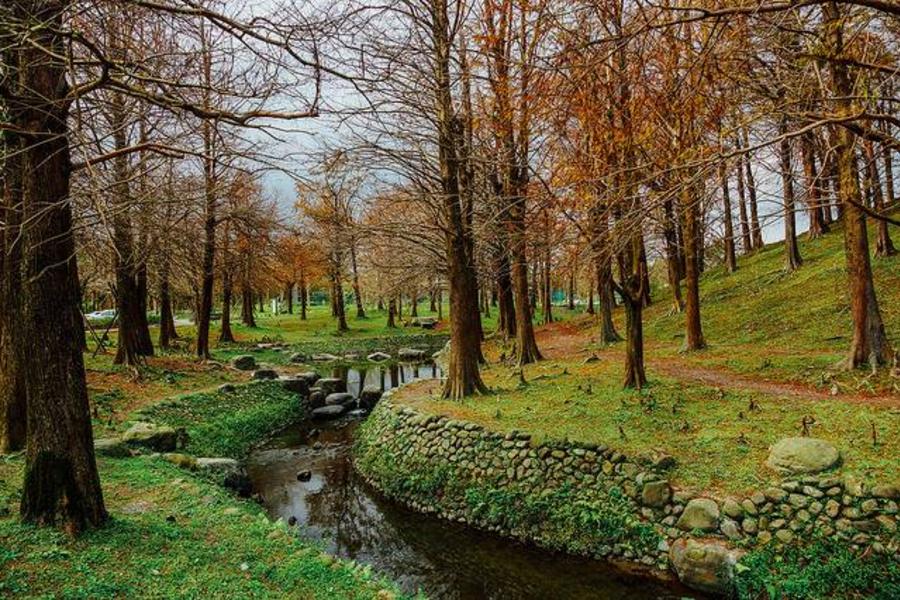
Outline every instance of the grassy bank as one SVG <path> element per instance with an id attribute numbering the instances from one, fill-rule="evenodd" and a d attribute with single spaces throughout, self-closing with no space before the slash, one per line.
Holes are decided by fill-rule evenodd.
<path id="1" fill-rule="evenodd" d="M 900 382 L 887 376 L 871 377 L 868 372 L 840 373 L 833 366 L 846 355 L 853 334 L 842 232 L 838 230 L 815 240 L 800 239 L 800 249 L 805 263 L 795 272 L 785 272 L 783 243 L 771 244 L 751 255 L 739 257 L 737 272 L 729 273 L 720 266 L 703 274 L 700 291 L 704 334 L 709 347 L 706 351 L 680 357 L 693 363 L 719 367 L 757 377 L 794 381 L 827 389 L 836 384 L 840 392 L 873 392 L 885 390 L 900 394 Z M 671 311 L 671 291 L 663 287 L 656 292 L 654 305 L 646 311 L 645 334 L 652 344 L 650 352 L 672 355 L 679 352 L 683 341 L 684 317 Z M 872 258 L 872 266 L 883 319 L 895 349 L 900 349 L 900 257 Z M 870 226 L 873 249 L 875 228 Z"/>
<path id="2" fill-rule="evenodd" d="M 189 435 L 185 451 L 196 456 L 221 456 L 233 458 L 243 458 L 253 446 L 272 432 L 298 420 L 304 416 L 304 408 L 297 395 L 284 390 L 278 381 L 259 381 L 236 387 L 234 392 L 202 392 L 180 396 L 151 405 L 135 413 L 134 420 L 143 420 L 175 427 L 184 427 Z"/>
<path id="3" fill-rule="evenodd" d="M 73 540 L 54 530 L 23 525 L 16 516 L 24 461 L 20 455 L 0 459 L 0 597 L 47 598 L 325 598 L 395 598 L 395 589 L 365 568 L 326 556 L 314 545 L 303 542 L 292 529 L 267 519 L 261 506 L 235 498 L 223 488 L 163 460 L 146 456 L 123 459 L 100 458 L 99 467 L 110 519 L 107 525 Z M 283 391 L 276 381 L 243 385 L 230 395 L 211 392 L 188 394 L 154 404 L 132 415 L 127 421 L 144 420 L 186 428 L 190 440 L 185 451 L 195 455 L 241 457 L 267 433 L 299 418 L 302 409 L 297 396 Z"/>
<path id="4" fill-rule="evenodd" d="M 550 440 L 574 440 L 609 445 L 636 457 L 660 449 L 673 455 L 678 462 L 671 475 L 675 484 L 699 490 L 709 489 L 735 493 L 764 486 L 774 475 L 763 465 L 770 445 L 779 439 L 800 434 L 802 418 L 812 416 L 816 424 L 811 428 L 816 436 L 832 441 L 844 454 L 844 470 L 867 480 L 897 482 L 897 457 L 900 453 L 900 422 L 896 408 L 838 401 L 790 401 L 749 390 L 721 388 L 690 384 L 653 372 L 651 385 L 642 392 L 622 390 L 619 378 L 621 363 L 607 359 L 587 364 L 578 359 L 542 362 L 525 368 L 526 385 L 520 383 L 514 369 L 495 365 L 483 374 L 494 393 L 457 402 L 442 401 L 434 382 L 415 383 L 394 396 L 396 403 L 407 402 L 418 410 L 478 423 L 489 429 L 504 432 L 519 430 Z M 872 441 L 873 426 L 877 434 L 877 444 Z"/>
<path id="5" fill-rule="evenodd" d="M 259 505 L 236 501 L 226 491 L 161 460 L 146 458 L 100 460 L 100 470 L 111 520 L 107 526 L 73 540 L 54 530 L 23 525 L 15 517 L 0 517 L 0 597 L 45 598 L 239 598 L 393 598 L 393 588 L 363 568 L 337 561 L 302 541 L 282 524 L 269 522 Z M 0 461 L 0 498 L 14 504 L 20 487 L 21 458 Z"/>

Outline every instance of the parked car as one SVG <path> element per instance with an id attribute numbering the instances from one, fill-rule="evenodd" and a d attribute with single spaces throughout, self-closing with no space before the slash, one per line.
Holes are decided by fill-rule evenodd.
<path id="1" fill-rule="evenodd" d="M 97 322 L 108 321 L 112 319 L 116 316 L 116 309 L 106 309 L 104 310 L 96 311 L 86 314 L 85 317 L 88 321 Z"/>

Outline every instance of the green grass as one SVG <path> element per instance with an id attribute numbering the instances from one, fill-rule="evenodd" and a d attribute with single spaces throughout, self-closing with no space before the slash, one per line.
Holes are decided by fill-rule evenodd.
<path id="1" fill-rule="evenodd" d="M 779 550 L 773 544 L 751 552 L 741 560 L 736 579 L 738 597 L 746 599 L 767 598 L 771 600 L 793 599 L 798 600 L 822 600 L 826 599 L 843 600 L 859 599 L 876 600 L 892 600 L 900 597 L 900 563 L 887 556 L 875 554 L 860 556 L 850 551 L 845 544 L 823 538 L 803 546 L 792 546 Z"/>
<path id="2" fill-rule="evenodd" d="M 548 361 L 525 368 L 528 384 L 521 387 L 513 369 L 495 365 L 483 373 L 494 393 L 457 402 L 439 400 L 434 383 L 424 382 L 406 388 L 394 398 L 422 410 L 478 423 L 496 431 L 527 431 L 539 439 L 580 441 L 605 444 L 629 455 L 646 455 L 659 448 L 675 456 L 679 464 L 670 474 L 677 484 L 698 490 L 715 489 L 735 493 L 762 487 L 775 476 L 763 466 L 770 445 L 782 437 L 799 435 L 802 417 L 814 416 L 813 435 L 835 442 L 845 458 L 845 470 L 866 479 L 897 480 L 897 458 L 900 454 L 900 410 L 835 401 L 818 403 L 784 399 L 748 391 L 719 389 L 698 385 L 688 385 L 670 378 L 653 375 L 651 385 L 641 393 L 620 388 L 621 365 L 617 359 L 584 365 L 576 361 Z M 871 428 L 874 423 L 878 434 L 878 445 L 872 445 Z M 751 399 L 757 408 L 749 410 Z"/>
<path id="3" fill-rule="evenodd" d="M 763 466 L 769 446 L 782 437 L 800 434 L 803 417 L 816 419 L 811 434 L 831 441 L 844 453 L 844 471 L 865 479 L 897 482 L 900 451 L 900 408 L 889 402 L 867 402 L 865 395 L 850 400 L 846 394 L 900 394 L 899 382 L 884 370 L 875 378 L 866 371 L 840 373 L 831 368 L 847 350 L 850 327 L 841 232 L 801 245 L 805 265 L 793 275 L 784 273 L 781 244 L 741 259 L 734 275 L 715 268 L 706 273 L 701 286 L 703 324 L 710 350 L 680 355 L 683 315 L 670 314 L 666 289 L 658 289 L 653 306 L 645 312 L 649 387 L 640 393 L 621 389 L 624 357 L 621 343 L 604 350 L 590 340 L 594 325 L 585 319 L 578 323 L 586 328 L 575 341 L 543 337 L 544 347 L 566 347 L 567 356 L 526 367 L 527 386 L 520 386 L 514 369 L 495 364 L 483 373 L 494 394 L 458 402 L 439 401 L 434 384 L 425 382 L 403 391 L 398 398 L 423 410 L 447 414 L 503 431 L 522 430 L 540 437 L 602 443 L 638 456 L 659 448 L 670 453 L 679 461 L 672 478 L 680 485 L 700 490 L 711 489 L 735 492 L 759 488 L 775 476 Z M 832 399 L 805 399 L 738 384 L 713 387 L 677 377 L 679 365 L 719 369 L 737 372 L 752 380 L 772 379 L 802 382 L 829 389 L 835 385 L 840 393 Z M 875 277 L 885 323 L 898 347 L 900 330 L 900 258 L 874 260 Z M 602 360 L 584 365 L 585 348 L 595 349 Z M 668 376 L 652 366 L 655 361 L 669 365 Z"/>
<path id="4" fill-rule="evenodd" d="M 184 451 L 196 456 L 209 456 L 243 458 L 255 444 L 274 431 L 297 421 L 304 416 L 303 406 L 296 394 L 284 390 L 279 382 L 272 381 L 262 381 L 240 386 L 232 393 L 204 392 L 180 396 L 154 404 L 139 411 L 134 416 L 134 420 L 147 420 L 155 423 L 185 428 L 188 434 L 188 442 Z"/>
<path id="5" fill-rule="evenodd" d="M 0 517 L 0 597 L 88 599 L 125 598 L 314 598 L 333 599 L 394 598 L 393 586 L 372 574 L 367 568 L 331 558 L 312 545 L 303 542 L 283 524 L 268 521 L 259 505 L 235 501 L 224 489 L 196 478 L 162 460 L 145 457 L 129 459 L 102 459 L 99 464 L 111 521 L 104 527 L 72 540 L 56 530 L 23 525 L 14 517 Z M 21 458 L 0 459 L 0 504 L 18 495 Z"/>
<path id="6" fill-rule="evenodd" d="M 825 386 L 829 385 L 832 368 L 848 351 L 852 330 L 842 231 L 837 231 L 816 240 L 801 239 L 801 250 L 805 264 L 792 274 L 784 271 L 783 244 L 772 244 L 757 253 L 738 258 L 738 271 L 730 274 L 720 267 L 708 271 L 701 281 L 701 312 L 705 337 L 711 349 L 697 355 L 695 360 L 740 372 Z M 900 257 L 873 258 L 873 271 L 883 319 L 895 349 L 900 349 Z M 653 307 L 646 312 L 645 334 L 657 352 L 674 353 L 682 347 L 684 316 L 670 313 L 670 290 L 659 288 Z M 848 388 L 866 391 L 871 382 L 858 374 L 842 377 Z M 891 387 L 882 379 L 881 384 Z"/>

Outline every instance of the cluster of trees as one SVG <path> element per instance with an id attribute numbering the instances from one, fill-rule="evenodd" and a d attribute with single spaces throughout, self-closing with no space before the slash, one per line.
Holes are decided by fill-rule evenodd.
<path id="1" fill-rule="evenodd" d="M 132 364 L 154 350 L 146 321 L 151 277 L 164 316 L 160 344 L 166 345 L 174 334 L 171 306 L 173 291 L 186 281 L 195 302 L 197 355 L 207 358 L 217 261 L 227 294 L 241 272 L 238 262 L 252 260 L 273 215 L 258 187 L 256 170 L 271 164 L 272 131 L 285 132 L 276 125 L 318 115 L 323 76 L 340 76 L 321 64 L 320 52 L 332 26 L 328 15 L 292 5 L 272 6 L 279 18 L 247 13 L 218 1 L 102 2 L 11 0 L 0 5 L 0 114 L 2 118 L 2 250 L 0 286 L 6 305 L 0 317 L 0 443 L 5 451 L 26 445 L 22 516 L 26 521 L 61 525 L 73 531 L 101 523 L 107 518 L 95 462 L 83 359 L 85 340 L 82 294 L 108 286 L 114 293 L 118 315 L 118 362 Z"/>
<path id="2" fill-rule="evenodd" d="M 620 340 L 610 314 L 617 301 L 625 306 L 625 386 L 644 385 L 642 313 L 650 298 L 650 267 L 656 257 L 666 268 L 673 309 L 685 315 L 685 351 L 704 348 L 699 279 L 704 268 L 722 262 L 730 272 L 739 267 L 738 255 L 762 248 L 764 230 L 783 239 L 786 270 L 803 268 L 798 245 L 798 222 L 807 222 L 813 238 L 841 221 L 845 237 L 853 333 L 846 366 L 883 365 L 895 359 L 882 320 L 872 274 L 867 221 L 877 228 L 875 256 L 895 255 L 889 229 L 896 200 L 893 172 L 897 148 L 898 6 L 864 0 L 836 2 L 716 1 L 641 3 L 618 0 L 555 2 L 548 0 L 408 0 L 386 10 L 364 30 L 365 70 L 378 82 L 364 90 L 377 108 L 353 120 L 354 149 L 368 167 L 391 173 L 398 203 L 414 201 L 433 227 L 416 229 L 423 239 L 444 243 L 443 272 L 451 297 L 451 360 L 444 396 L 454 399 L 482 390 L 479 311 L 489 310 L 488 296 L 497 303 L 500 333 L 514 340 L 519 365 L 541 359 L 532 325 L 539 302 L 544 320 L 552 320 L 551 290 L 565 276 L 572 298 L 579 278 L 590 281 L 589 307 L 598 312 L 603 341 Z"/>
<path id="3" fill-rule="evenodd" d="M 499 335 L 511 340 L 519 366 L 542 359 L 532 323 L 553 321 L 553 289 L 565 288 L 570 305 L 585 291 L 604 343 L 625 339 L 625 386 L 644 385 L 642 310 L 651 302 L 650 266 L 664 266 L 673 310 L 684 313 L 686 351 L 704 347 L 699 274 L 719 262 L 732 272 L 781 225 L 786 269 L 803 269 L 796 236 L 803 222 L 812 238 L 841 223 L 845 238 L 853 331 L 847 367 L 893 361 L 872 276 L 868 223 L 877 228 L 875 256 L 892 257 L 898 115 L 895 91 L 900 55 L 900 7 L 880 0 L 756 0 L 641 3 L 624 0 L 403 0 L 376 7 L 351 0 L 338 6 L 284 3 L 248 8 L 214 0 L 100 2 L 11 0 L 0 7 L 0 114 L 2 118 L 2 189 L 0 243 L 0 445 L 4 451 L 27 445 L 23 518 L 80 529 L 106 519 L 93 453 L 82 352 L 86 344 L 82 308 L 114 299 L 118 315 L 117 362 L 132 366 L 176 338 L 175 309 L 189 307 L 196 323 L 195 354 L 208 359 L 214 306 L 221 306 L 221 341 L 232 341 L 231 309 L 240 304 L 243 323 L 254 325 L 253 304 L 271 293 L 283 294 L 291 311 L 295 288 L 305 317 L 309 289 L 317 284 L 328 291 L 339 330 L 348 328 L 344 297 L 351 297 L 359 319 L 375 301 L 394 326 L 407 298 L 413 317 L 423 296 L 440 312 L 443 292 L 449 292 L 451 349 L 444 396 L 457 399 L 486 390 L 480 374 L 483 314 L 497 311 Z M 291 122 L 333 116 L 339 149 L 318 154 L 309 172 L 297 173 L 295 212 L 285 217 L 265 184 L 265 173 L 291 164 Z M 625 330 L 617 332 L 611 313 L 618 302 L 624 306 Z M 161 315 L 156 345 L 147 320 L 151 307 Z M 330 86 L 339 86 L 334 107 L 323 101 Z"/>

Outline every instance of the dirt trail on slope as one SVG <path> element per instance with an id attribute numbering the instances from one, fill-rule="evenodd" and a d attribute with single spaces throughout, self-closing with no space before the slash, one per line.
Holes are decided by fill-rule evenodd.
<path id="1" fill-rule="evenodd" d="M 827 391 L 799 383 L 758 379 L 720 368 L 700 366 L 674 357 L 653 357 L 652 349 L 647 353 L 646 364 L 650 369 L 676 379 L 688 380 L 714 387 L 751 391 L 773 396 L 810 401 L 833 401 L 855 403 L 888 408 L 900 408 L 900 395 L 881 394 L 877 395 L 843 392 L 833 396 Z M 546 358 L 558 360 L 575 357 L 589 352 L 585 347 L 590 343 L 595 332 L 570 322 L 548 324 L 537 328 L 536 333 L 540 349 Z M 614 347 L 596 352 L 597 356 L 614 360 L 621 356 L 621 348 Z"/>

